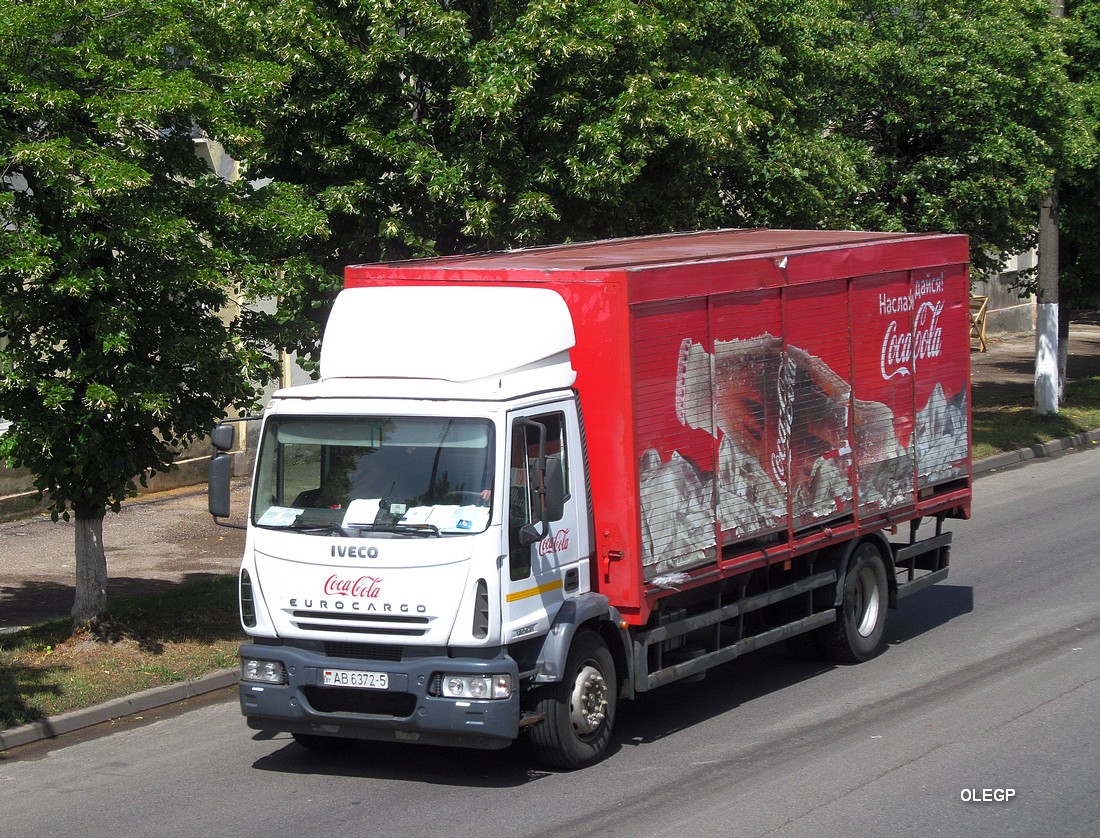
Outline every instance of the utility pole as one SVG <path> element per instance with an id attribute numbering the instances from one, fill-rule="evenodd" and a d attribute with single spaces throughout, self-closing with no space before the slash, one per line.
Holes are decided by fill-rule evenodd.
<path id="1" fill-rule="evenodd" d="M 1035 412 L 1041 415 L 1057 414 L 1059 406 L 1059 306 L 1057 204 L 1057 192 L 1053 187 L 1040 209 L 1038 255 L 1038 291 L 1036 333 L 1035 376 Z"/>
<path id="2" fill-rule="evenodd" d="M 1035 412 L 1041 415 L 1057 414 L 1061 392 L 1059 333 L 1059 275 L 1057 209 L 1057 173 L 1040 211 L 1038 252 L 1039 254 L 1035 368 Z M 1052 15 L 1055 19 L 1064 18 L 1064 0 L 1051 0 Z"/>

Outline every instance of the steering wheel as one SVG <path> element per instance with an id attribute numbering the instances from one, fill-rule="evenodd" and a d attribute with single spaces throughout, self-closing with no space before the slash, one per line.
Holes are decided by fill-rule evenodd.
<path id="1" fill-rule="evenodd" d="M 444 493 L 439 500 L 445 503 L 452 503 L 457 502 L 458 505 L 487 505 L 488 501 L 478 492 L 459 490 L 455 490 Z"/>

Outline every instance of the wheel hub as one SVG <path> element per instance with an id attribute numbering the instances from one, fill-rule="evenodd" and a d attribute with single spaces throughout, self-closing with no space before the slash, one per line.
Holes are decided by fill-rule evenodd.
<path id="1" fill-rule="evenodd" d="M 858 633 L 863 637 L 869 637 L 875 630 L 879 621 L 880 595 L 874 573 L 871 569 L 866 567 L 861 570 L 856 587 L 854 601 L 854 611 Z"/>
<path id="2" fill-rule="evenodd" d="M 582 667 L 575 681 L 570 704 L 570 720 L 575 731 L 580 735 L 586 735 L 595 732 L 606 719 L 608 704 L 608 694 L 606 682 L 600 670 L 590 664 Z"/>

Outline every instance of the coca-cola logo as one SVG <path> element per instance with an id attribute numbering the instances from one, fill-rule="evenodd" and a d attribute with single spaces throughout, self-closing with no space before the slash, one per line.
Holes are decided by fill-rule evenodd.
<path id="1" fill-rule="evenodd" d="M 885 332 L 880 358 L 880 368 L 883 379 L 889 380 L 897 376 L 907 376 L 912 374 L 915 363 L 920 359 L 938 357 L 942 351 L 942 328 L 940 320 L 945 303 L 941 300 L 936 302 L 924 301 L 918 307 L 914 318 L 912 331 L 901 331 L 897 320 L 892 320 Z"/>
<path id="2" fill-rule="evenodd" d="M 561 552 L 567 549 L 569 545 L 569 529 L 562 529 L 545 537 L 538 545 L 538 556 L 544 556 L 550 553 L 556 553 Z"/>
<path id="3" fill-rule="evenodd" d="M 334 574 L 327 579 L 324 585 L 324 594 L 362 598 L 376 599 L 380 596 L 382 577 L 362 576 L 355 579 L 344 579 Z"/>

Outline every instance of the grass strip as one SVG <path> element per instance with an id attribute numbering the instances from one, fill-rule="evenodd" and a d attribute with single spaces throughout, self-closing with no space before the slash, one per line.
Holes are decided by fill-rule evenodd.
<path id="1" fill-rule="evenodd" d="M 71 635 L 71 619 L 60 618 L 10 635 L 0 636 L 0 728 L 14 727 L 68 711 L 87 707 L 153 687 L 195 679 L 215 670 L 237 666 L 237 650 L 244 637 L 237 617 L 236 576 L 221 576 L 185 582 L 168 592 L 110 603 L 107 617 L 92 631 L 84 630 Z"/>
<path id="2" fill-rule="evenodd" d="M 1029 447 L 1036 444 L 1075 435 L 1100 428 L 1100 377 L 1095 376 L 1069 382 L 1058 414 L 1051 416 L 1035 415 L 1031 393 L 1027 392 L 1015 403 L 1002 400 L 978 401 L 973 406 L 973 458 L 977 460 L 995 454 Z"/>

